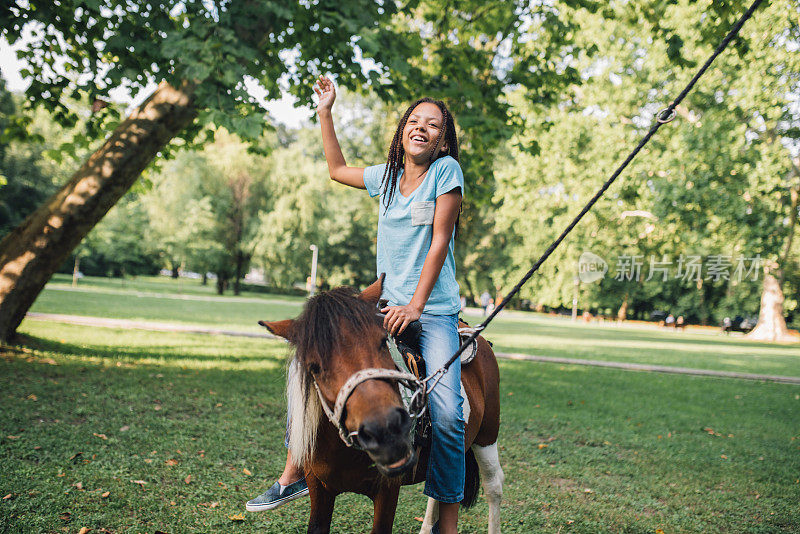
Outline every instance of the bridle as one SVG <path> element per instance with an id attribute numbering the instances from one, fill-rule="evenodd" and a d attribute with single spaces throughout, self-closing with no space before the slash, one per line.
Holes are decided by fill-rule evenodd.
<path id="1" fill-rule="evenodd" d="M 425 380 L 421 380 L 413 374 L 395 369 L 379 368 L 367 368 L 358 371 L 349 377 L 337 394 L 333 409 L 330 408 L 315 379 L 311 378 L 323 410 L 329 420 L 337 429 L 340 437 L 346 446 L 361 450 L 357 440 L 358 431 L 349 431 L 344 423 L 344 414 L 347 402 L 354 391 L 359 385 L 369 380 L 384 380 L 393 381 L 410 391 L 410 397 L 403 401 L 411 419 L 410 432 L 414 432 L 417 423 L 424 415 L 427 405 L 427 389 Z M 386 339 L 391 351 L 392 347 L 396 350 L 396 344 L 390 336 Z"/>
<path id="2" fill-rule="evenodd" d="M 316 390 L 323 410 L 329 420 L 337 429 L 340 437 L 346 446 L 361 450 L 357 440 L 358 431 L 349 431 L 344 423 L 344 414 L 347 401 L 357 386 L 369 380 L 389 380 L 394 381 L 412 391 L 411 399 L 408 408 L 412 423 L 410 429 L 414 429 L 418 420 L 423 416 L 426 409 L 425 384 L 412 374 L 392 369 L 380 368 L 366 368 L 358 371 L 349 377 L 338 393 L 332 411 L 329 406 L 316 381 L 311 379 Z"/>

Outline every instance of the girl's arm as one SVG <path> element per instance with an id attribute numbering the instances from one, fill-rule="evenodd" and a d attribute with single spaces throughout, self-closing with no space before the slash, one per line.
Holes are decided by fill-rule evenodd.
<path id="1" fill-rule="evenodd" d="M 402 333 L 409 323 L 419 318 L 438 278 L 448 251 L 449 243 L 453 233 L 458 216 L 462 198 L 461 189 L 457 188 L 447 193 L 440 195 L 436 200 L 432 232 L 432 241 L 424 262 L 419 282 L 410 303 L 405 306 L 399 306 L 387 307 L 381 310 L 385 315 L 384 326 L 392 335 Z"/>
<path id="2" fill-rule="evenodd" d="M 331 179 L 343 184 L 360 189 L 366 189 L 363 177 L 365 169 L 357 167 L 348 167 L 341 150 L 335 131 L 332 118 L 332 106 L 336 97 L 334 84 L 326 77 L 321 76 L 313 88 L 319 99 L 317 113 L 320 121 L 324 151 Z"/>

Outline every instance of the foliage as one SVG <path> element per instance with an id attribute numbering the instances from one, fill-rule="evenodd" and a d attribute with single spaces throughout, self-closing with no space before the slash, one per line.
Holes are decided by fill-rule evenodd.
<path id="1" fill-rule="evenodd" d="M 548 262 L 523 295 L 550 306 L 567 306 L 571 303 L 578 256 L 588 249 L 609 260 L 610 274 L 599 284 L 582 288 L 582 306 L 601 311 L 626 301 L 642 315 L 659 308 L 699 321 L 719 321 L 724 315 L 756 314 L 760 284 L 708 279 L 697 280 L 653 280 L 644 284 L 614 282 L 614 258 L 621 255 L 677 260 L 681 255 L 762 257 L 768 264 L 777 260 L 786 241 L 792 146 L 797 141 L 790 126 L 800 121 L 791 103 L 800 79 L 800 63 L 791 50 L 798 41 L 797 22 L 786 17 L 788 2 L 779 2 L 759 11 L 744 29 L 739 44 L 720 57 L 686 101 L 674 126 L 664 127 Z M 517 138 L 517 145 L 525 146 L 535 137 L 543 150 L 533 157 L 516 146 L 511 148 L 512 158 L 501 168 L 497 201 L 504 203 L 496 230 L 502 235 L 512 233 L 521 245 L 512 251 L 513 272 L 497 268 L 502 277 L 521 275 L 572 218 L 651 126 L 652 114 L 683 86 L 701 61 L 709 55 L 717 32 L 684 23 L 688 20 L 703 20 L 703 5 L 681 2 L 667 8 L 653 20 L 628 3 L 612 4 L 618 15 L 601 18 L 589 12 L 582 12 L 579 45 L 596 44 L 594 56 L 578 55 L 571 62 L 586 78 L 543 116 L 520 95 L 517 101 L 526 112 L 530 130 Z M 637 210 L 651 214 L 653 218 L 625 217 L 624 213 Z M 676 39 L 664 41 L 649 37 L 663 31 Z M 797 304 L 791 298 L 787 303 L 789 311 Z"/>
<path id="2" fill-rule="evenodd" d="M 65 264 L 63 269 L 72 272 L 75 255 L 79 257 L 79 270 L 86 275 L 122 277 L 127 275 L 156 274 L 159 269 L 158 256 L 154 254 L 148 242 L 146 234 L 148 215 L 144 205 L 138 201 L 137 195 L 133 194 L 120 202 L 93 230 L 75 251 L 72 258 Z"/>
<path id="3" fill-rule="evenodd" d="M 26 93 L 30 105 L 41 105 L 51 111 L 58 122 L 70 126 L 78 122 L 87 109 L 77 110 L 66 105 L 66 97 L 84 94 L 90 103 L 98 99 L 108 100 L 111 90 L 138 93 L 165 79 L 176 87 L 187 81 L 194 85 L 194 102 L 200 113 L 195 125 L 180 135 L 189 141 L 202 131 L 201 140 L 210 138 L 219 126 L 250 140 L 259 139 L 266 125 L 263 108 L 247 93 L 247 81 L 260 85 L 269 99 L 278 98 L 282 81 L 308 87 L 321 72 L 342 73 L 341 83 L 352 87 L 366 81 L 352 53 L 360 32 L 369 32 L 382 39 L 386 33 L 381 24 L 395 12 L 395 4 L 366 0 L 314 2 L 252 1 L 212 3 L 194 1 L 166 0 L 133 6 L 123 1 L 66 1 L 57 3 L 36 0 L 5 5 L 0 9 L 1 34 L 13 45 L 27 29 L 32 33 L 18 55 L 31 66 L 21 74 L 32 82 Z M 113 106 L 89 115 L 84 138 L 91 140 L 102 136 L 121 116 Z M 371 57 L 370 51 L 362 51 L 363 57 Z"/>

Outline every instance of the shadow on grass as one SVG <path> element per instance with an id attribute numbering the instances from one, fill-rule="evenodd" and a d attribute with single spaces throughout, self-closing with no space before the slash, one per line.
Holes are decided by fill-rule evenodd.
<path id="1" fill-rule="evenodd" d="M 231 351 L 241 355 L 227 355 L 219 352 L 203 353 L 202 351 L 220 344 L 220 338 L 232 339 L 226 336 L 211 336 L 199 334 L 183 335 L 187 338 L 194 336 L 192 343 L 169 344 L 151 344 L 129 348 L 124 346 L 99 344 L 80 344 L 29 335 L 19 335 L 15 344 L 32 350 L 57 353 L 66 357 L 95 358 L 106 362 L 123 361 L 134 362 L 145 360 L 156 366 L 159 361 L 168 362 L 172 360 L 206 362 L 223 362 L 231 364 L 238 364 L 242 362 L 254 362 L 259 360 L 270 363 L 267 367 L 282 366 L 290 352 L 283 343 L 266 340 L 258 340 L 263 344 L 256 350 L 256 341 L 245 342 L 235 338 L 231 342 Z M 142 333 L 143 337 L 151 333 Z"/>

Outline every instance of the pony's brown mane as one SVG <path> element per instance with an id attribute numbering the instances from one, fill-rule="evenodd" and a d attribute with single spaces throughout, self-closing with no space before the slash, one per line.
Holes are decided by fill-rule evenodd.
<path id="1" fill-rule="evenodd" d="M 313 379 L 309 372 L 308 363 L 318 364 L 322 373 L 329 367 L 332 355 L 340 352 L 346 337 L 345 332 L 364 333 L 369 326 L 378 323 L 375 307 L 360 299 L 356 291 L 348 287 L 340 287 L 318 294 L 308 300 L 301 315 L 293 321 L 289 340 L 295 348 L 295 356 L 289 363 L 287 382 L 287 395 L 290 412 L 289 446 L 292 458 L 297 466 L 307 465 L 311 462 L 322 411 L 320 402 L 312 387 Z"/>
<path id="2" fill-rule="evenodd" d="M 358 293 L 350 287 L 339 287 L 318 294 L 308 300 L 301 315 L 294 321 L 291 340 L 296 349 L 296 358 L 301 367 L 305 368 L 309 358 L 313 358 L 324 373 L 329 363 L 330 355 L 338 352 L 345 340 L 345 332 L 364 332 L 377 322 L 375 307 L 358 298 Z"/>

